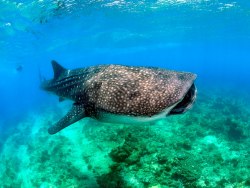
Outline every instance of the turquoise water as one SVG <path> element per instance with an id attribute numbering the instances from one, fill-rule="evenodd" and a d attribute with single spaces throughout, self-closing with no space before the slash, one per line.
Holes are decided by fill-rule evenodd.
<path id="1" fill-rule="evenodd" d="M 246 1 L 178 0 L 132 1 L 121 0 L 113 1 L 88 1 L 74 0 L 62 1 L 42 0 L 34 1 L 28 0 L 12 1 L 0 0 L 0 95 L 1 99 L 0 118 L 0 187 L 91 187 L 223 187 L 250 187 L 250 119 L 250 87 L 249 83 L 250 57 L 250 4 Z M 53 74 L 50 62 L 53 58 L 64 66 L 71 69 L 101 64 L 116 64 L 140 66 L 155 66 L 174 70 L 194 72 L 198 75 L 196 82 L 198 93 L 196 102 L 192 109 L 183 115 L 173 116 L 158 121 L 151 125 L 121 125 L 102 123 L 86 118 L 52 136 L 47 133 L 48 127 L 62 117 L 70 109 L 71 101 L 59 102 L 57 97 L 40 90 L 39 72 L 49 80 Z"/>

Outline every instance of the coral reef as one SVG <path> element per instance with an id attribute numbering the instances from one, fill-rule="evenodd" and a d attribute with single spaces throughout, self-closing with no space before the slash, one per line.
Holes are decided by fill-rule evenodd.
<path id="1" fill-rule="evenodd" d="M 75 187 L 138 188 L 149 187 L 153 188 L 176 187 L 228 187 L 250 187 L 250 144 L 249 119 L 250 111 L 247 107 L 249 102 L 248 95 L 236 98 L 228 93 L 227 97 L 221 97 L 221 91 L 213 91 L 201 90 L 199 97 L 193 109 L 189 112 L 180 116 L 173 116 L 150 125 L 117 125 L 98 122 L 87 118 L 69 127 L 57 134 L 52 136 L 47 133 L 47 129 L 51 122 L 55 122 L 66 107 L 61 104 L 55 108 L 47 107 L 41 114 L 31 113 L 21 121 L 3 143 L 0 155 L 0 187 Z"/>

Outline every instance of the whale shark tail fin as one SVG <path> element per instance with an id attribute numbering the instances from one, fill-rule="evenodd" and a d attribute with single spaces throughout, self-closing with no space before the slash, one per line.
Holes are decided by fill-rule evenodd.
<path id="1" fill-rule="evenodd" d="M 71 110 L 60 120 L 54 125 L 48 129 L 48 133 L 50 134 L 54 134 L 58 132 L 72 124 L 76 122 L 85 117 L 85 110 L 83 105 L 81 104 L 74 104 Z"/>
<path id="2" fill-rule="evenodd" d="M 46 78 L 42 75 L 41 70 L 39 64 L 38 67 L 38 71 L 40 84 L 41 84 L 46 81 Z"/>
<path id="3" fill-rule="evenodd" d="M 67 69 L 62 66 L 57 62 L 54 60 L 52 60 L 51 63 L 53 68 L 54 74 L 54 79 L 58 79 L 61 75 L 67 71 Z"/>

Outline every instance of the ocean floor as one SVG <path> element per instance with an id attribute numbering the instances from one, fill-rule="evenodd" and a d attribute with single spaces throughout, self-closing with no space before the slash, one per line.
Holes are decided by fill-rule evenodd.
<path id="1" fill-rule="evenodd" d="M 53 107 L 47 107 L 41 112 L 32 112 L 19 123 L 17 127 L 2 145 L 2 150 L 0 154 L 0 188 L 30 188 L 34 187 L 47 188 L 95 188 L 99 187 L 108 188 L 140 188 L 149 187 L 154 188 L 181 187 L 241 188 L 250 187 L 250 97 L 248 93 L 242 92 L 240 96 L 229 90 L 214 89 L 209 91 L 203 90 L 198 92 L 198 99 L 192 110 L 183 115 L 173 116 L 150 125 L 119 125 L 100 123 L 89 118 L 82 120 L 52 136 L 47 133 L 48 127 L 59 119 L 70 107 L 68 103 L 61 103 Z"/>

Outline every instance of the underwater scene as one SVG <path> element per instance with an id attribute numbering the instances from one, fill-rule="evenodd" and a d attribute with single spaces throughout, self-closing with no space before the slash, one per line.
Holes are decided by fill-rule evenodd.
<path id="1" fill-rule="evenodd" d="M 250 2 L 243 0 L 76 0 L 0 0 L 0 97 L 1 101 L 0 116 L 0 188 L 207 188 L 250 188 L 250 26 Z"/>

